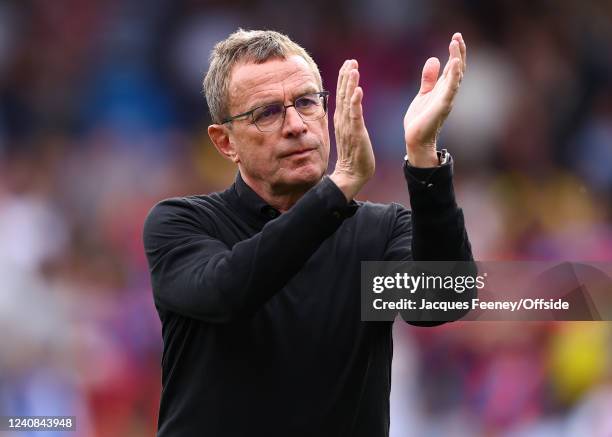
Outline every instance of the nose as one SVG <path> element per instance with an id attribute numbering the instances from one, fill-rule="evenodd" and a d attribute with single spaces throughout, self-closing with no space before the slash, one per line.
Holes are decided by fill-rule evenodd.
<path id="1" fill-rule="evenodd" d="M 286 109 L 284 121 L 282 128 L 282 133 L 284 137 L 299 136 L 307 131 L 307 126 L 298 113 L 295 107 L 291 106 Z"/>

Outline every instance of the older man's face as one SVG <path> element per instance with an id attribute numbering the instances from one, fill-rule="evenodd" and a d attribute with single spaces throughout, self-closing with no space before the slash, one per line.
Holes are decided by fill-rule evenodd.
<path id="1" fill-rule="evenodd" d="M 229 137 L 236 151 L 237 161 L 245 180 L 277 193 L 286 193 L 316 184 L 324 174 L 327 167 L 330 145 L 327 116 L 314 121 L 303 121 L 294 108 L 290 107 L 286 112 L 284 123 L 273 132 L 262 132 L 248 119 L 235 120 L 229 132 Z M 245 112 L 262 105 L 283 101 L 285 105 L 292 104 L 295 98 L 308 93 L 322 91 L 312 70 L 302 57 L 295 55 L 284 60 L 274 59 L 261 64 L 250 63 L 234 65 L 229 88 L 229 107 L 231 115 Z"/>

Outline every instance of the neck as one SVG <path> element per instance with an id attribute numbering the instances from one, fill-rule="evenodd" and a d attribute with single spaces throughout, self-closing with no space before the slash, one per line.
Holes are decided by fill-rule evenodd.
<path id="1" fill-rule="evenodd" d="M 287 211 L 311 188 L 317 183 L 310 184 L 276 187 L 264 181 L 254 180 L 241 172 L 241 176 L 246 184 L 268 204 L 283 213 Z"/>

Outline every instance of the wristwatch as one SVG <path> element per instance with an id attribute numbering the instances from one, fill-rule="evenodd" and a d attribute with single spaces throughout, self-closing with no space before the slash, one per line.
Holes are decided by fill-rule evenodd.
<path id="1" fill-rule="evenodd" d="M 438 158 L 439 162 L 439 165 L 443 165 L 446 164 L 449 160 L 450 155 L 447 150 L 448 149 L 442 149 L 437 151 Z M 408 160 L 408 158 L 407 153 L 404 157 L 405 162 L 409 165 L 412 166 Z"/>

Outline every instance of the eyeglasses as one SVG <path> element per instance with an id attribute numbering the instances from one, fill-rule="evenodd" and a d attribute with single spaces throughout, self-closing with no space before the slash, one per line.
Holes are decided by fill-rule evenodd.
<path id="1" fill-rule="evenodd" d="M 251 124 L 253 124 L 262 132 L 269 132 L 274 131 L 281 127 L 284 122 L 287 108 L 294 107 L 296 111 L 303 121 L 312 121 L 320 119 L 326 115 L 329 91 L 321 91 L 321 92 L 305 94 L 295 99 L 291 105 L 285 105 L 282 103 L 276 103 L 260 106 L 243 113 L 226 118 L 222 123 L 228 123 L 240 118 L 251 117 Z"/>

